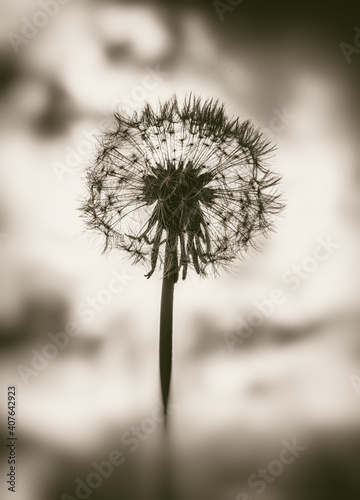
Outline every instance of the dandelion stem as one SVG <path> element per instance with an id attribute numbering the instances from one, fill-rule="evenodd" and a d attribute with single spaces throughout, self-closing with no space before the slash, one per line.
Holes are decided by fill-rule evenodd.
<path id="1" fill-rule="evenodd" d="M 173 310 L 174 288 L 176 280 L 176 273 L 174 270 L 174 255 L 171 249 L 169 237 L 166 245 L 164 270 L 161 300 L 160 323 L 159 356 L 160 364 L 160 378 L 165 421 L 166 427 L 169 394 L 170 390 L 171 373 L 172 367 L 173 333 Z"/>

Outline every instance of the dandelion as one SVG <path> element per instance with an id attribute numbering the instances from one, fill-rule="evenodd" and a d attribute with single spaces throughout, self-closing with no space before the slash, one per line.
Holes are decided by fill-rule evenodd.
<path id="1" fill-rule="evenodd" d="M 272 144 L 248 121 L 230 120 L 225 113 L 224 106 L 213 100 L 202 100 L 190 95 L 182 104 L 174 97 L 154 109 L 148 104 L 130 117 L 114 113 L 115 126 L 102 135 L 96 159 L 87 171 L 88 197 L 80 209 L 88 227 L 104 235 L 104 250 L 119 249 L 130 255 L 134 263 L 143 263 L 147 268 L 146 278 L 150 278 L 157 269 L 162 269 L 163 275 L 160 322 L 160 376 L 165 416 L 167 411 L 172 363 L 172 334 L 174 286 L 180 275 L 184 281 L 191 269 L 201 276 L 220 272 L 256 244 L 257 237 L 273 229 L 273 217 L 283 209 L 277 189 L 280 178 L 266 167 L 266 162 L 273 150 Z"/>

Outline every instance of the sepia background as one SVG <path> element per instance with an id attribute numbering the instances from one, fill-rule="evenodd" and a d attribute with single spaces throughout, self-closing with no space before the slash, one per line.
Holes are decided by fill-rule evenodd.
<path id="1" fill-rule="evenodd" d="M 354 2 L 269 1 L 253 0 L 138 2 L 75 0 L 65 1 L 1 0 L 0 77 L 0 362 L 1 497 L 21 500 L 118 499 L 158 499 L 162 426 L 154 417 L 160 408 L 157 353 L 161 275 L 146 281 L 144 268 L 133 267 L 123 254 L 102 255 L 99 242 L 84 230 L 77 208 L 84 193 L 83 173 L 99 133 L 115 109 L 128 111 L 176 94 L 180 97 L 191 91 L 202 97 L 216 97 L 225 103 L 228 115 L 251 119 L 278 144 L 271 166 L 284 177 L 281 186 L 287 206 L 270 238 L 259 242 L 262 249 L 216 279 L 199 280 L 195 274 L 175 287 L 174 365 L 170 432 L 173 488 L 179 500 L 335 500 L 360 498 L 359 460 L 360 456 L 359 222 L 359 105 L 360 13 Z M 17 466 L 15 495 L 7 490 L 7 387 L 16 385 Z M 125 462 L 107 470 L 108 477 L 90 475 L 117 449 Z M 292 463 L 273 465 L 287 445 L 295 442 L 302 450 Z M 273 470 L 263 492 L 247 480 L 260 469 Z"/>

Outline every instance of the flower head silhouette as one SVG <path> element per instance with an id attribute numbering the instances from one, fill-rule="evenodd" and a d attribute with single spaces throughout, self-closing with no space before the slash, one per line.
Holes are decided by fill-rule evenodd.
<path id="1" fill-rule="evenodd" d="M 280 178 L 266 167 L 266 161 L 273 148 L 271 144 L 249 121 L 229 120 L 222 105 L 212 99 L 204 101 L 191 95 L 180 104 L 175 96 L 155 109 L 148 105 L 130 117 L 115 113 L 115 126 L 103 134 L 95 161 L 87 170 L 87 198 L 80 208 L 89 228 L 97 230 L 105 236 L 105 250 L 112 248 L 124 250 L 137 262 L 144 262 L 148 267 L 149 278 L 159 266 L 163 268 L 163 282 L 160 318 L 160 376 L 165 418 L 166 422 L 172 363 L 172 334 L 174 286 L 181 271 L 183 280 L 191 267 L 200 275 L 205 275 L 209 269 L 216 272 L 220 266 L 226 266 L 250 247 L 255 245 L 256 237 L 272 229 L 272 217 L 283 209 L 277 187 Z"/>
<path id="2" fill-rule="evenodd" d="M 87 171 L 88 197 L 81 210 L 89 227 L 99 231 L 105 236 L 105 249 L 114 248 L 128 252 L 136 263 L 142 261 L 148 265 L 148 278 L 159 267 L 163 267 L 165 276 L 172 275 L 176 283 L 180 270 L 184 280 L 190 266 L 200 275 L 205 275 L 209 269 L 216 272 L 219 266 L 226 266 L 250 246 L 255 246 L 255 237 L 272 229 L 272 217 L 281 211 L 282 207 L 276 187 L 280 178 L 266 168 L 266 159 L 273 150 L 271 143 L 248 121 L 228 120 L 222 105 L 213 100 L 202 100 L 190 95 L 181 105 L 175 96 L 155 109 L 147 104 L 142 111 L 130 117 L 115 113 L 115 127 L 103 135 L 96 159 Z"/>

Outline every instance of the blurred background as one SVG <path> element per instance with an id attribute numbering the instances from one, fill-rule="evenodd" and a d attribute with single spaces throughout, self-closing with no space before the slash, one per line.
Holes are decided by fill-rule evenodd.
<path id="1" fill-rule="evenodd" d="M 160 274 L 146 281 L 143 268 L 132 267 L 122 254 L 102 256 L 100 245 L 83 227 L 76 208 L 84 192 L 83 171 L 92 154 L 96 135 L 115 109 L 131 110 L 177 93 L 180 97 L 191 91 L 203 97 L 216 97 L 225 103 L 229 115 L 249 118 L 266 130 L 278 147 L 271 166 L 283 176 L 282 188 L 287 207 L 272 237 L 261 242 L 262 253 L 253 253 L 217 279 L 199 280 L 195 275 L 177 285 L 175 303 L 175 343 L 170 434 L 174 490 L 179 500 L 252 500 L 260 495 L 263 500 L 354 500 L 360 498 L 360 350 L 359 327 L 359 103 L 360 11 L 355 2 L 279 1 L 252 0 L 140 2 L 81 0 L 0 0 L 0 247 L 1 497 L 23 500 L 116 499 L 158 499 L 159 454 L 163 428 L 154 416 L 159 414 L 158 345 Z M 7 386 L 17 387 L 16 418 L 17 443 L 16 494 L 7 491 Z M 285 445 L 295 441 L 303 450 L 291 464 L 275 465 Z M 123 458 L 100 475 L 96 469 L 118 449 Z M 268 471 L 264 492 L 259 482 L 259 468 Z"/>

